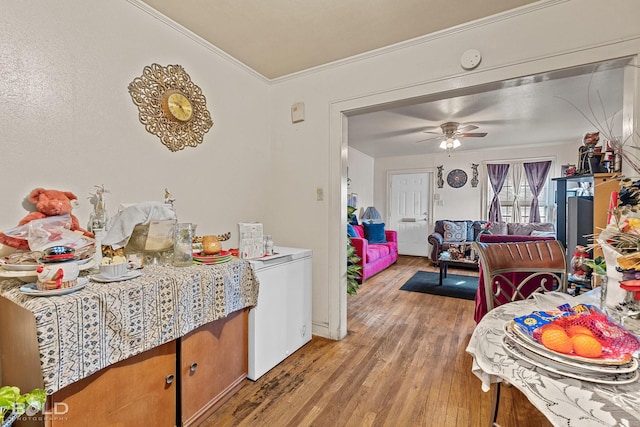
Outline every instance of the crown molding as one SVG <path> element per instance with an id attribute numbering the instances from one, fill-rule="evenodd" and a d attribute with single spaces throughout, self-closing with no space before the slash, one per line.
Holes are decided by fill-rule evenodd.
<path id="1" fill-rule="evenodd" d="M 493 15 L 428 34 L 404 41 L 338 60 L 268 80 L 272 83 L 276 83 L 330 69 L 361 61 L 367 59 L 427 43 L 456 34 L 487 26 L 498 22 L 507 20 L 561 4 L 569 2 L 574 0 L 541 0 L 541 1 L 523 6 Z"/>
<path id="2" fill-rule="evenodd" d="M 131 4 L 180 33 L 227 61 L 240 68 L 266 83 L 277 83 L 358 62 L 367 59 L 431 42 L 435 40 L 507 20 L 561 4 L 569 2 L 574 0 L 543 0 L 473 21 L 422 36 L 411 39 L 331 62 L 306 69 L 283 76 L 270 79 L 255 70 L 219 48 L 140 0 L 126 0 Z"/>
<path id="3" fill-rule="evenodd" d="M 211 43 L 194 33 L 190 30 L 161 13 L 147 4 L 140 0 L 126 0 L 131 4 L 178 32 L 230 63 L 266 83 L 270 83 L 270 80 L 258 72 Z"/>

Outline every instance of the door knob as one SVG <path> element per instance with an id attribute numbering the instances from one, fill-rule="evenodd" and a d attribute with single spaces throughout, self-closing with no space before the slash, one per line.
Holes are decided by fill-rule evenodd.
<path id="1" fill-rule="evenodd" d="M 175 375 L 171 374 L 166 377 L 166 382 L 167 384 L 171 384 L 174 380 L 174 376 Z"/>
<path id="2" fill-rule="evenodd" d="M 198 366 L 198 364 L 194 362 L 190 366 L 190 372 L 193 373 L 195 372 Z"/>

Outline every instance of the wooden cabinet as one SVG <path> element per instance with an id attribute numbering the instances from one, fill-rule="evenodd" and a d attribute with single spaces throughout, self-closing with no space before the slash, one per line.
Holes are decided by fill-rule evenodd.
<path id="1" fill-rule="evenodd" d="M 183 427 L 200 423 L 238 389 L 242 386 L 247 376 L 247 361 L 248 319 L 246 309 L 231 314 L 225 318 L 205 325 L 186 335 L 179 340 L 179 352 L 181 383 L 181 418 Z"/>
<path id="2" fill-rule="evenodd" d="M 122 426 L 158 426 L 193 425 L 202 421 L 244 384 L 247 375 L 248 345 L 248 307 L 213 322 L 206 324 L 184 336 L 107 367 L 88 377 L 66 386 L 48 397 L 47 409 L 44 418 L 41 413 L 31 421 L 16 421 L 15 426 L 79 427 Z M 24 390 L 42 387 L 42 379 L 34 320 L 30 312 L 0 296 L 0 324 L 16 326 L 0 330 L 0 337 L 2 344 L 2 382 L 9 384 L 17 384 Z"/>
<path id="3" fill-rule="evenodd" d="M 568 241 L 568 227 L 573 226 L 572 221 L 578 221 L 580 218 L 570 218 L 568 215 L 568 204 L 573 189 L 579 186 L 580 183 L 589 183 L 593 190 L 593 208 L 590 214 L 593 224 L 590 232 L 596 237 L 607 224 L 608 211 L 611 192 L 619 190 L 620 187 L 618 179 L 613 178 L 613 174 L 604 174 L 585 175 L 557 178 L 552 179 L 556 182 L 557 224 L 557 239 L 563 243 L 566 248 Z M 571 254 L 575 248 L 567 247 L 567 249 Z M 593 256 L 597 256 L 602 253 L 596 250 Z"/>
<path id="4" fill-rule="evenodd" d="M 49 408 L 57 405 L 57 412 L 65 413 L 49 417 L 46 427 L 119 426 L 158 426 L 193 425 L 202 421 L 238 389 L 242 386 L 247 374 L 248 308 L 232 313 L 226 317 L 207 324 L 180 338 L 108 367 L 89 377 L 65 387 L 51 396 Z"/>
<path id="5" fill-rule="evenodd" d="M 69 385 L 49 397 L 49 413 L 44 424 L 49 427 L 80 427 L 105 425 L 116 426 L 138 425 L 169 426 L 176 426 L 176 385 L 177 381 L 176 368 L 176 340 L 165 344 L 115 364 L 96 373 L 89 377 Z"/>

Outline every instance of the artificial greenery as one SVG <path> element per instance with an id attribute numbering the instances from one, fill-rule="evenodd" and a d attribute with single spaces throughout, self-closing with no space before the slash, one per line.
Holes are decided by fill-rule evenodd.
<path id="1" fill-rule="evenodd" d="M 347 256 L 347 293 L 351 295 L 356 295 L 359 285 L 358 280 L 361 276 L 362 266 L 358 264 L 361 258 L 355 253 L 355 247 L 352 246 L 350 237 L 348 237 Z M 352 206 L 347 206 L 347 212 L 348 222 L 351 223 L 355 215 L 356 208 Z"/>
<path id="2" fill-rule="evenodd" d="M 14 386 L 4 386 L 0 388 L 0 423 L 4 422 L 5 414 L 10 413 L 17 413 L 20 415 L 24 414 L 29 407 L 35 412 L 39 412 L 43 409 L 46 399 L 46 395 L 43 389 L 35 389 L 28 393 L 21 394 L 19 388 Z"/>

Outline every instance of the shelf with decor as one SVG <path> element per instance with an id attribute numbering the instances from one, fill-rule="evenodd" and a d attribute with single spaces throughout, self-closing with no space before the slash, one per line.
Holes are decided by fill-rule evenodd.
<path id="1" fill-rule="evenodd" d="M 556 204 L 557 208 L 556 221 L 557 238 L 570 253 L 574 250 L 576 245 L 586 245 L 592 243 L 592 238 L 598 235 L 607 224 L 608 212 L 611 193 L 619 189 L 619 182 L 612 173 L 597 173 L 586 175 L 577 175 L 552 179 L 556 184 Z M 600 255 L 600 250 L 596 248 L 593 257 Z"/>

